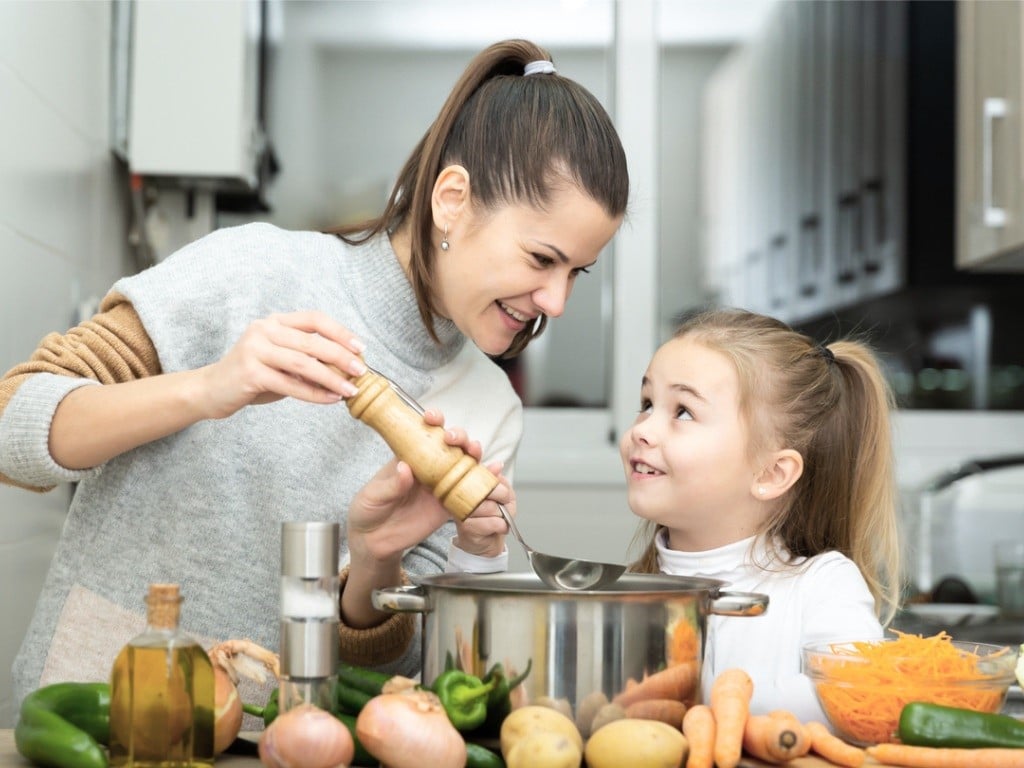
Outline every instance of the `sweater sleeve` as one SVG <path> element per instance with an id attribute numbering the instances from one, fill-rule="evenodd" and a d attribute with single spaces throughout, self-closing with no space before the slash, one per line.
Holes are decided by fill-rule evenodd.
<path id="1" fill-rule="evenodd" d="M 156 351 L 132 305 L 121 294 L 111 293 L 102 301 L 99 314 L 63 334 L 49 333 L 28 360 L 12 368 L 0 381 L 0 482 L 38 491 L 48 490 L 60 482 L 79 480 L 89 475 L 91 470 L 79 472 L 62 468 L 52 461 L 48 448 L 49 428 L 56 409 L 63 397 L 78 386 L 123 382 L 161 373 L 161 367 Z"/>

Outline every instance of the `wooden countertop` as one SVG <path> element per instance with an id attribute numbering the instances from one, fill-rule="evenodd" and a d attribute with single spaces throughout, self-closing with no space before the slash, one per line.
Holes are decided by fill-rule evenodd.
<path id="1" fill-rule="evenodd" d="M 34 768 L 34 764 L 29 761 L 17 752 L 14 740 L 13 729 L 0 729 L 0 768 Z M 217 756 L 216 765 L 220 768 L 263 768 L 255 751 L 255 741 L 253 743 L 252 755 L 244 754 L 234 751 Z"/>
<path id="2" fill-rule="evenodd" d="M 243 734 L 243 738 L 228 752 L 217 757 L 216 762 L 217 768 L 263 768 L 255 752 L 255 734 Z M 33 764 L 16 751 L 12 729 L 0 729 L 0 768 L 33 768 Z M 793 760 L 786 764 L 790 768 L 835 768 L 832 764 L 813 755 Z M 739 768 L 767 768 L 768 764 L 749 758 L 744 758 Z M 869 758 L 864 765 L 869 766 L 881 765 Z M 253 747 L 250 754 L 243 754 L 248 751 L 250 742 Z"/>

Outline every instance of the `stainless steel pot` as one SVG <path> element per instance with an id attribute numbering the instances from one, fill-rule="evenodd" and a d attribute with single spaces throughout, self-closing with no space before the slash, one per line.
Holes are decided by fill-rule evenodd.
<path id="1" fill-rule="evenodd" d="M 414 612 L 423 614 L 422 680 L 428 684 L 452 665 L 481 676 L 499 661 L 511 675 L 533 666 L 519 693 L 528 702 L 544 697 L 565 701 L 575 715 L 587 697 L 612 699 L 632 681 L 638 681 L 671 665 L 689 663 L 696 683 L 687 700 L 691 704 L 700 699 L 699 677 L 707 635 L 707 615 L 752 616 L 765 612 L 769 599 L 763 594 L 722 591 L 726 583 L 711 579 L 627 573 L 606 590 L 569 592 L 553 590 L 530 573 L 503 573 L 486 575 L 446 574 L 422 578 L 417 585 L 376 591 L 372 599 L 377 609 L 393 612 Z"/>

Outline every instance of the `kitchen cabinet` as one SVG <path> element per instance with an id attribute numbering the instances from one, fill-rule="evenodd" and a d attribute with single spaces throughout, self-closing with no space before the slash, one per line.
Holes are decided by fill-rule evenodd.
<path id="1" fill-rule="evenodd" d="M 714 196 L 707 200 L 709 232 L 705 257 L 713 292 L 722 303 L 737 304 L 795 322 L 897 289 L 905 278 L 904 196 L 906 7 L 904 3 L 826 3 L 785 1 L 776 6 L 757 37 L 727 58 L 721 76 L 709 80 L 706 169 Z M 732 190 L 722 176 L 740 174 Z M 731 133 L 723 129 L 738 117 L 740 127 Z M 731 229 L 740 233 L 735 242 L 723 234 Z"/>
<path id="2" fill-rule="evenodd" d="M 1022 25 L 1024 21 L 1024 4 L 1016 0 L 990 0 L 986 2 L 961 2 L 957 4 L 957 122 L 958 136 L 956 152 L 957 182 L 957 234 L 956 263 L 959 268 L 990 270 L 1011 269 L 1024 270 L 1024 126 L 1021 115 L 1024 92 Z"/>

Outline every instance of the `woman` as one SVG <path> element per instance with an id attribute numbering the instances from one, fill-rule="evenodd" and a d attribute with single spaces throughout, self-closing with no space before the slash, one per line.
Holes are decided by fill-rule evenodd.
<path id="1" fill-rule="evenodd" d="M 177 580 L 185 597 L 182 626 L 203 641 L 242 636 L 273 648 L 278 640 L 280 522 L 287 520 L 342 520 L 347 528 L 341 556 L 348 565 L 341 603 L 342 658 L 410 674 L 420 663 L 418 628 L 410 616 L 384 616 L 368 602 L 372 589 L 444 569 L 501 570 L 505 525 L 487 502 L 452 533 L 448 515 L 372 430 L 354 419 L 339 402 L 353 394 L 366 360 L 432 408 L 429 423 L 442 424 L 441 412 L 459 426 L 446 439 L 484 457 L 494 471 L 511 462 L 521 435 L 521 403 L 490 356 L 517 354 L 563 310 L 575 280 L 593 264 L 622 221 L 628 196 L 628 176 L 622 148 L 608 114 L 587 90 L 556 72 L 546 51 L 524 40 L 493 44 L 473 59 L 403 168 L 382 216 L 361 226 L 330 233 L 287 232 L 262 223 L 220 230 L 182 249 L 157 266 L 115 283 L 95 318 L 64 334 L 49 335 L 29 361 L 12 369 L 0 383 L 0 479 L 40 491 L 69 480 L 79 485 L 40 599 L 14 668 L 16 699 L 45 681 L 105 678 L 118 648 L 140 629 L 142 598 L 147 582 Z M 507 479 L 491 496 L 494 501 L 511 501 Z"/>

